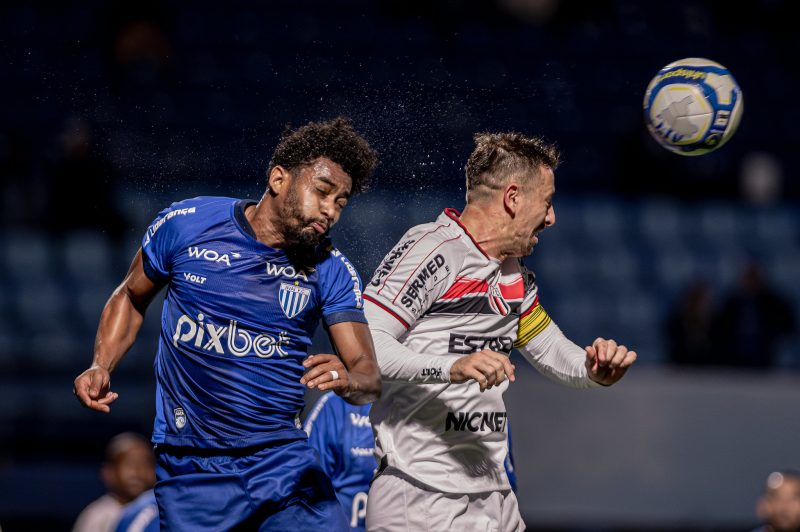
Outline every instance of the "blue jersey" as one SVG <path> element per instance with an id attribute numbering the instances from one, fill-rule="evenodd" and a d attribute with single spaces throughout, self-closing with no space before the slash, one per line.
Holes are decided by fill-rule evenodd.
<path id="1" fill-rule="evenodd" d="M 331 391 L 320 397 L 308 417 L 304 427 L 309 437 L 309 444 L 317 451 L 322 468 L 330 477 L 338 498 L 344 509 L 352 530 L 361 532 L 365 530 L 365 522 L 367 498 L 370 483 L 373 478 L 377 465 L 374 455 L 374 437 L 369 417 L 371 405 L 351 405 Z M 510 424 L 507 423 L 509 452 L 504 465 L 512 488 L 516 493 L 517 485 L 512 456 Z"/>
<path id="2" fill-rule="evenodd" d="M 156 413 L 153 443 L 200 448 L 246 447 L 306 437 L 299 425 L 299 414 L 304 406 L 304 388 L 299 381 L 304 372 L 301 362 L 306 356 L 311 337 L 321 319 L 326 326 L 345 321 L 366 322 L 362 311 L 361 282 L 355 269 L 328 241 L 300 256 L 259 243 L 243 212 L 248 201 L 219 197 L 201 197 L 179 202 L 162 211 L 146 232 L 142 244 L 144 271 L 151 281 L 168 284 L 161 320 L 161 334 L 155 363 L 156 383 Z"/>
<path id="3" fill-rule="evenodd" d="M 343 508 L 353 530 L 364 531 L 368 490 L 377 466 L 374 454 L 374 438 L 371 424 L 368 417 L 371 405 L 351 405 L 331 391 L 320 397 L 306 420 L 305 429 L 309 436 L 309 444 L 317 451 L 322 468 L 331 478 L 337 497 Z"/>
<path id="4" fill-rule="evenodd" d="M 150 489 L 142 494 L 123 508 L 122 512 L 115 528 L 115 532 L 158 532 L 160 529 L 159 510 L 153 489 Z"/>

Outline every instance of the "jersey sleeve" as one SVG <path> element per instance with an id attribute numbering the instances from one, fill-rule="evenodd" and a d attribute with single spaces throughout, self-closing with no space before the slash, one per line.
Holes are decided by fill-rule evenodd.
<path id="1" fill-rule="evenodd" d="M 457 242 L 460 236 L 443 236 L 432 231 L 419 235 L 407 235 L 387 254 L 374 274 L 370 283 L 365 292 L 365 298 L 393 316 L 407 329 L 424 314 L 431 304 L 441 297 L 453 283 L 463 261 L 463 257 Z"/>
<path id="2" fill-rule="evenodd" d="M 317 452 L 321 466 L 325 472 L 330 478 L 334 478 L 337 469 L 337 465 L 340 461 L 337 442 L 339 441 L 338 432 L 343 420 L 338 416 L 332 400 L 333 392 L 328 392 L 318 400 L 305 422 L 304 429 L 308 436 L 310 446 Z"/>
<path id="3" fill-rule="evenodd" d="M 164 282 L 170 277 L 173 259 L 186 243 L 186 226 L 192 223 L 197 212 L 197 207 L 189 200 L 175 203 L 161 212 L 147 229 L 142 241 L 142 254 L 144 271 L 148 278 L 155 282 Z"/>
<path id="4" fill-rule="evenodd" d="M 552 321 L 550 317 L 544 310 L 539 301 L 538 289 L 535 279 L 535 275 L 520 262 L 525 294 L 521 309 L 516 340 L 513 347 L 520 349 L 524 347 L 531 340 L 542 332 Z"/>
<path id="5" fill-rule="evenodd" d="M 322 313 L 326 327 L 341 322 L 356 322 L 367 323 L 363 310 L 362 287 L 362 282 L 356 269 L 344 255 L 337 248 L 330 248 L 330 257 L 325 265 L 324 275 Z"/>

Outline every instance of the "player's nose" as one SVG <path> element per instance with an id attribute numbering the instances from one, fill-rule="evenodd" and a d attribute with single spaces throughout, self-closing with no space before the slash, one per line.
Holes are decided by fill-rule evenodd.
<path id="1" fill-rule="evenodd" d="M 545 225 L 549 227 L 550 226 L 554 225 L 556 221 L 556 217 L 555 213 L 554 208 L 553 206 L 550 206 L 546 215 L 545 221 Z"/>

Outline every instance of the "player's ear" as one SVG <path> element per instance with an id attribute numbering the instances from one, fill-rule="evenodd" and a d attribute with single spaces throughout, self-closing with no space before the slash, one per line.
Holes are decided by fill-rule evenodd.
<path id="1" fill-rule="evenodd" d="M 505 187 L 503 197 L 504 208 L 512 218 L 515 217 L 519 210 L 520 206 L 520 188 L 518 184 L 514 183 L 510 183 Z"/>
<path id="2" fill-rule="evenodd" d="M 277 165 L 271 169 L 268 175 L 267 186 L 270 193 L 274 196 L 280 194 L 291 183 L 292 175 L 287 169 L 279 165 Z"/>

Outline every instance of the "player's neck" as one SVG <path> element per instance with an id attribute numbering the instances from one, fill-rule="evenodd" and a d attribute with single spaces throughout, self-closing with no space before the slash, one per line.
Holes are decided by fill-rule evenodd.
<path id="1" fill-rule="evenodd" d="M 460 217 L 461 223 L 480 247 L 488 256 L 501 261 L 508 257 L 505 232 L 502 217 L 493 212 L 489 206 L 474 203 L 466 205 Z"/>
<path id="2" fill-rule="evenodd" d="M 276 222 L 272 217 L 275 211 L 266 204 L 269 200 L 265 194 L 257 204 L 249 206 L 245 210 L 245 217 L 250 224 L 255 234 L 258 241 L 264 244 L 277 249 L 286 247 L 286 242 Z"/>

